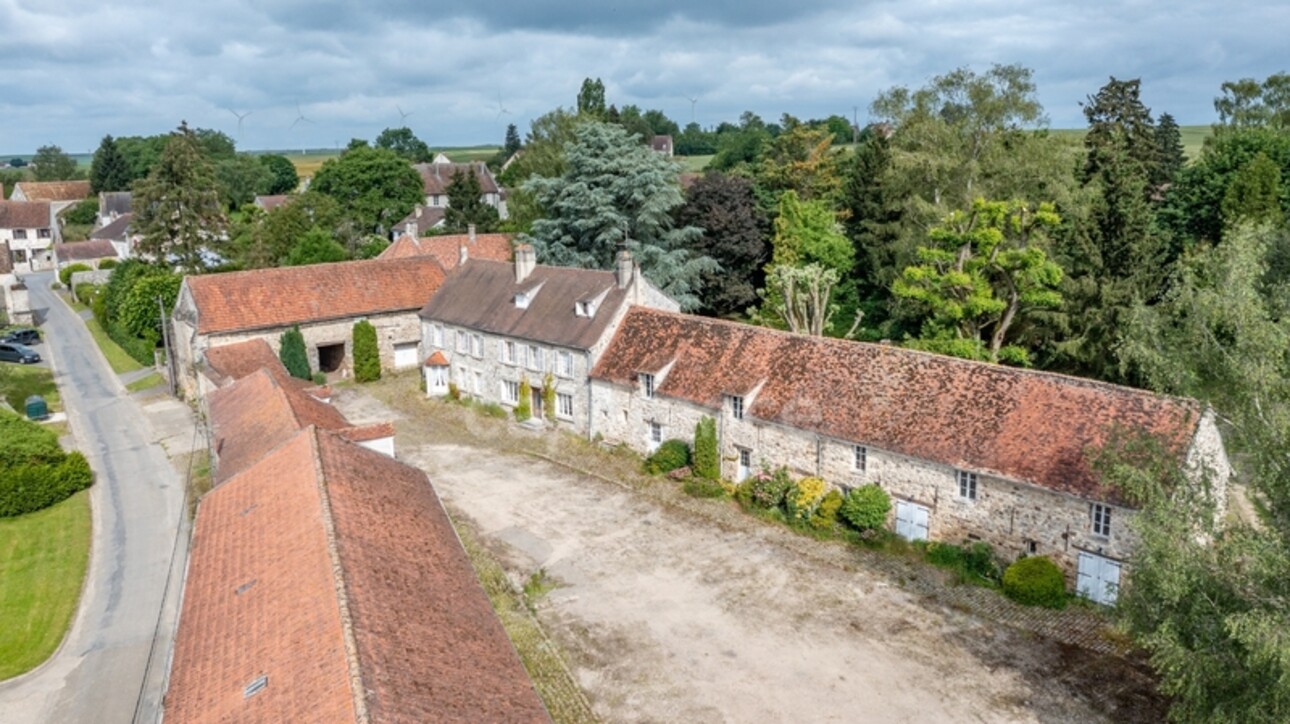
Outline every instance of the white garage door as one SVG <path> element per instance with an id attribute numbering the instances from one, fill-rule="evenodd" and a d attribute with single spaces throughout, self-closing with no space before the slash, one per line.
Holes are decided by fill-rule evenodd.
<path id="1" fill-rule="evenodd" d="M 907 540 L 927 540 L 928 532 L 929 508 L 906 501 L 896 500 L 896 533 Z"/>
<path id="2" fill-rule="evenodd" d="M 418 366 L 418 344 L 414 342 L 412 343 L 396 344 L 394 347 L 394 365 L 396 369 L 404 369 Z"/>
<path id="3" fill-rule="evenodd" d="M 1120 562 L 1092 553 L 1080 552 L 1078 559 L 1077 593 L 1095 602 L 1113 606 L 1117 598 L 1121 567 Z"/>

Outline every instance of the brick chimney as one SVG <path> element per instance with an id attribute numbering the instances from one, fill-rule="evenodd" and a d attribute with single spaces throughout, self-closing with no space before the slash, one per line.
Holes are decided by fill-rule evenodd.
<path id="1" fill-rule="evenodd" d="M 531 245 L 524 244 L 516 247 L 514 251 L 515 265 L 515 275 L 517 284 L 523 282 L 533 271 L 536 265 L 536 256 L 535 251 Z"/>
<path id="2" fill-rule="evenodd" d="M 616 259 L 616 275 L 617 287 L 620 289 L 625 289 L 629 287 L 633 279 L 635 263 L 630 251 L 624 248 L 619 250 Z"/>

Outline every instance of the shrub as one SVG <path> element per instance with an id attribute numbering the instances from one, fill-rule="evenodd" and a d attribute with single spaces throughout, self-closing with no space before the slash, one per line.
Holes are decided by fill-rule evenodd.
<path id="1" fill-rule="evenodd" d="M 1063 608 L 1067 601 L 1064 576 L 1055 563 L 1043 556 L 1022 558 L 1009 566 L 1004 572 L 1002 581 L 1004 594 L 1018 603 L 1055 608 Z"/>
<path id="2" fill-rule="evenodd" d="M 449 382 L 448 389 L 448 398 L 453 401 L 460 401 L 461 397 L 460 389 L 455 382 Z M 424 383 L 424 375 L 423 377 L 423 385 Z"/>
<path id="3" fill-rule="evenodd" d="M 530 383 L 525 378 L 520 381 L 518 397 L 519 397 L 517 404 L 514 410 L 515 419 L 520 422 L 525 422 L 531 418 L 531 394 L 532 392 Z"/>
<path id="4" fill-rule="evenodd" d="M 99 270 L 110 270 L 114 268 L 118 265 L 118 259 L 108 258 L 100 260 L 98 267 Z"/>
<path id="5" fill-rule="evenodd" d="M 100 296 L 102 291 L 100 286 L 90 283 L 84 282 L 75 286 L 73 290 L 75 299 L 80 302 L 93 308 L 96 297 Z"/>
<path id="6" fill-rule="evenodd" d="M 20 515 L 40 510 L 61 501 L 92 484 L 92 473 L 84 456 L 80 452 L 63 453 L 53 432 L 6 411 L 0 411 L 0 517 Z"/>
<path id="7" fill-rule="evenodd" d="M 92 271 L 92 267 L 83 263 L 72 263 L 58 271 L 58 279 L 64 287 L 71 285 L 71 275 L 78 272 Z"/>
<path id="8" fill-rule="evenodd" d="M 684 440 L 672 439 L 664 442 L 644 462 L 644 471 L 651 474 L 669 473 L 674 470 L 685 467 L 690 463 L 690 447 Z"/>
<path id="9" fill-rule="evenodd" d="M 739 487 L 738 494 L 739 499 L 754 508 L 767 509 L 779 508 L 784 502 L 786 494 L 793 485 L 786 468 L 781 467 L 772 472 L 765 468 L 747 478 Z"/>
<path id="10" fill-rule="evenodd" d="M 796 485 L 789 488 L 785 495 L 785 510 L 789 517 L 804 521 L 808 520 L 815 511 L 825 494 L 828 486 L 822 478 L 814 477 L 802 478 Z"/>
<path id="11" fill-rule="evenodd" d="M 841 518 L 857 530 L 862 531 L 878 529 L 884 527 L 891 508 L 890 496 L 876 484 L 868 484 L 849 491 L 839 511 Z"/>
<path id="12" fill-rule="evenodd" d="M 279 357 L 284 366 L 292 376 L 300 379 L 309 380 L 311 376 L 308 356 L 303 336 L 298 326 L 294 326 L 281 335 Z"/>
<path id="13" fill-rule="evenodd" d="M 727 492 L 719 482 L 699 477 L 692 477 L 683 483 L 683 491 L 690 496 L 698 498 L 714 498 L 723 497 Z"/>
<path id="14" fill-rule="evenodd" d="M 381 369 L 376 331 L 373 325 L 367 320 L 361 320 L 353 325 L 353 352 L 355 381 L 362 383 L 379 380 L 381 375 Z"/>
<path id="15" fill-rule="evenodd" d="M 703 416 L 696 425 L 693 453 L 694 471 L 697 476 L 712 480 L 720 479 L 720 464 L 717 444 L 715 420 L 711 417 Z"/>
<path id="16" fill-rule="evenodd" d="M 311 377 L 312 381 L 315 385 L 322 386 L 327 384 L 326 374 L 320 371 L 318 371 L 313 373 Z"/>
<path id="17" fill-rule="evenodd" d="M 831 530 L 835 526 L 840 508 L 844 501 L 844 497 L 840 491 L 835 489 L 829 491 L 820 502 L 809 521 L 811 526 L 819 530 Z"/>
<path id="18" fill-rule="evenodd" d="M 481 404 L 479 408 L 483 413 L 491 417 L 499 419 L 503 419 L 507 417 L 507 412 L 503 407 L 496 403 L 490 403 Z"/>
<path id="19" fill-rule="evenodd" d="M 557 405 L 555 383 L 552 373 L 548 372 L 543 379 L 543 388 L 542 392 L 543 408 L 544 415 L 549 422 L 556 422 Z"/>

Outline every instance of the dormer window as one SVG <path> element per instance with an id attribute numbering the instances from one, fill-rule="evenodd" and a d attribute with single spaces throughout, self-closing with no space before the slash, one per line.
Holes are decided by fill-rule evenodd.
<path id="1" fill-rule="evenodd" d="M 594 317 L 596 309 L 594 302 L 590 301 L 578 301 L 575 305 L 575 316 L 589 318 Z"/>
<path id="2" fill-rule="evenodd" d="M 640 376 L 640 383 L 645 399 L 653 399 L 655 396 L 655 378 L 653 374 L 643 373 Z"/>
<path id="3" fill-rule="evenodd" d="M 744 419 L 744 398 L 741 396 L 729 396 L 731 411 L 731 413 L 734 419 L 740 420 Z"/>
<path id="4" fill-rule="evenodd" d="M 531 294 L 528 292 L 521 292 L 516 294 L 514 299 L 516 308 L 527 309 L 531 301 Z"/>

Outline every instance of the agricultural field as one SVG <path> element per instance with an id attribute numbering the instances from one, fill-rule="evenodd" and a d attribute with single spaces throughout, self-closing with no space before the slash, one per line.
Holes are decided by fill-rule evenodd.
<path id="1" fill-rule="evenodd" d="M 1208 125 L 1193 125 L 1189 126 L 1179 126 L 1180 133 L 1187 161 L 1193 161 L 1199 157 L 1205 140 L 1212 134 L 1212 127 Z M 1078 129 L 1050 129 L 1053 136 L 1061 138 L 1068 138 L 1075 142 L 1081 142 L 1086 134 L 1088 129 L 1082 128 Z"/>
<path id="2" fill-rule="evenodd" d="M 308 149 L 305 153 L 281 152 L 296 168 L 297 172 L 302 178 L 312 177 L 325 162 L 339 156 L 341 151 L 333 149 Z M 445 153 L 453 162 L 472 162 L 485 161 L 493 157 L 500 149 L 496 146 L 474 146 L 470 147 L 431 148 L 432 154 Z M 265 151 L 257 153 L 280 153 L 277 151 Z"/>

